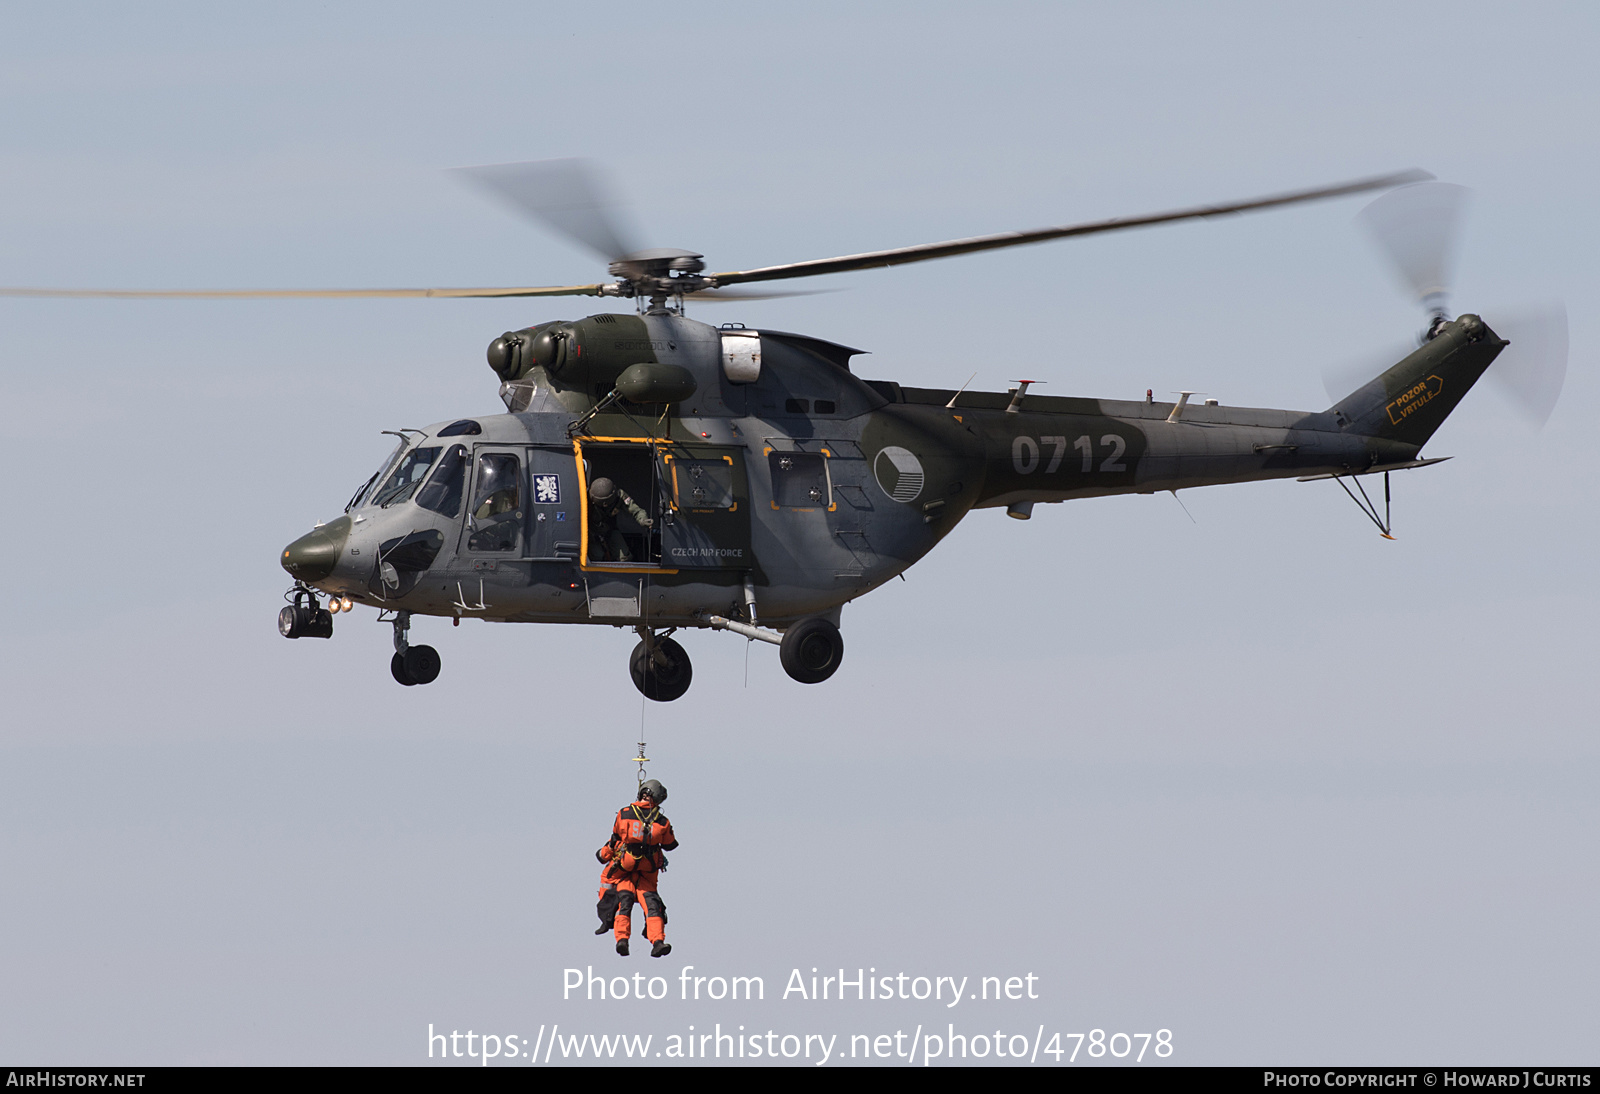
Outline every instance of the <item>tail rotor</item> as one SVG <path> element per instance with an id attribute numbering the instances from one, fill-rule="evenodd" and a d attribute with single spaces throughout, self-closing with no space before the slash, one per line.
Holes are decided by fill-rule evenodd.
<path id="1" fill-rule="evenodd" d="M 1448 303 L 1461 225 L 1470 193 L 1465 187 L 1440 182 L 1426 182 L 1394 189 L 1367 205 L 1356 218 L 1393 265 L 1407 291 L 1430 313 L 1430 330 L 1439 319 L 1449 320 Z"/>
<path id="2" fill-rule="evenodd" d="M 1450 300 L 1461 228 L 1471 192 L 1462 186 L 1432 181 L 1392 189 L 1365 207 L 1356 218 L 1394 268 L 1407 293 L 1425 309 L 1429 322 L 1420 341 L 1427 342 L 1451 319 Z M 1537 429 L 1544 425 L 1556 405 L 1565 381 L 1568 352 L 1566 308 L 1560 301 L 1501 311 L 1488 317 L 1491 328 L 1510 343 L 1487 373 L 1517 413 Z M 1324 380 L 1336 401 L 1335 389 L 1352 390 L 1347 369 L 1325 371 Z"/>

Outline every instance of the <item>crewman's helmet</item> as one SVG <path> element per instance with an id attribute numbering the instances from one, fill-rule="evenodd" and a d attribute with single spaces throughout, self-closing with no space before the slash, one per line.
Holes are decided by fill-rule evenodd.
<path id="1" fill-rule="evenodd" d="M 612 480 L 606 477 L 601 477 L 593 481 L 589 487 L 589 495 L 594 502 L 606 502 L 612 499 L 616 491 L 616 487 Z"/>
<path id="2" fill-rule="evenodd" d="M 639 791 L 641 798 L 648 798 L 657 805 L 663 803 L 667 797 L 667 790 L 658 780 L 650 779 L 641 784 Z"/>

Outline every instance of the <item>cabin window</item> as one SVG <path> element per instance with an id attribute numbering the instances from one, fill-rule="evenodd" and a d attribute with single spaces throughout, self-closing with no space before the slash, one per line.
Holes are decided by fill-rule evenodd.
<path id="1" fill-rule="evenodd" d="M 769 466 L 773 488 L 774 507 L 809 508 L 827 508 L 832 507 L 831 484 L 825 456 L 817 453 L 789 452 L 769 452 Z"/>
<path id="2" fill-rule="evenodd" d="M 671 459 L 669 464 L 674 505 L 679 509 L 730 509 L 736 507 L 733 492 L 733 468 L 731 459 Z"/>
<path id="3" fill-rule="evenodd" d="M 804 415 L 809 413 L 809 401 L 805 399 L 789 398 L 785 400 L 785 413 L 794 414 Z"/>
<path id="4" fill-rule="evenodd" d="M 817 399 L 814 404 L 815 413 L 822 415 L 831 415 L 837 412 L 836 402 L 832 400 Z"/>

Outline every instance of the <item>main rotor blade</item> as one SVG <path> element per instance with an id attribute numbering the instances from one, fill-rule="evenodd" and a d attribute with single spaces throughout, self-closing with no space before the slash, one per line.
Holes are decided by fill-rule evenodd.
<path id="1" fill-rule="evenodd" d="M 1367 205 L 1356 217 L 1392 263 L 1407 288 L 1421 304 L 1438 313 L 1445 313 L 1460 225 L 1470 191 L 1464 187 L 1437 181 L 1393 190 Z"/>
<path id="2" fill-rule="evenodd" d="M 829 274 L 884 267 L 1053 240 L 1140 227 L 1169 222 L 1251 211 L 1389 188 L 1433 178 L 1432 174 L 1415 169 L 1393 174 L 1222 205 L 1199 206 L 1155 214 L 953 240 L 944 242 L 718 274 L 713 277 L 719 285 Z"/>
<path id="3" fill-rule="evenodd" d="M 627 223 L 622 204 L 608 193 L 593 166 L 584 160 L 567 159 L 458 168 L 454 172 L 484 188 L 528 216 L 587 247 L 610 262 L 639 251 L 636 232 Z"/>
<path id="4" fill-rule="evenodd" d="M 1568 365 L 1568 326 L 1565 305 L 1559 301 L 1538 306 L 1507 311 L 1491 324 L 1492 328 L 1510 343 L 1493 362 L 1487 373 L 1527 422 L 1536 428 L 1542 427 L 1554 409 L 1563 388 Z"/>
<path id="5" fill-rule="evenodd" d="M 598 284 L 576 286 L 489 288 L 342 289 L 304 290 L 275 289 L 255 290 L 145 290 L 0 287 L 0 296 L 13 297 L 64 298 L 193 299 L 336 298 L 485 298 L 563 296 L 598 296 L 605 286 Z"/>
<path id="6" fill-rule="evenodd" d="M 685 299 L 692 302 L 723 303 L 793 298 L 828 294 L 845 290 L 838 288 L 811 290 L 772 291 L 727 289 L 707 289 L 686 295 Z"/>

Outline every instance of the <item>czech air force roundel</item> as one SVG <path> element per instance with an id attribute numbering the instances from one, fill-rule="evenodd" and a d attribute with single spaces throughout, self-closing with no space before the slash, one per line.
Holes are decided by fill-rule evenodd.
<path id="1" fill-rule="evenodd" d="M 910 503 L 918 497 L 924 486 L 924 470 L 918 458 L 908 450 L 894 445 L 881 450 L 874 462 L 874 474 L 879 485 L 892 500 L 903 503 Z"/>

